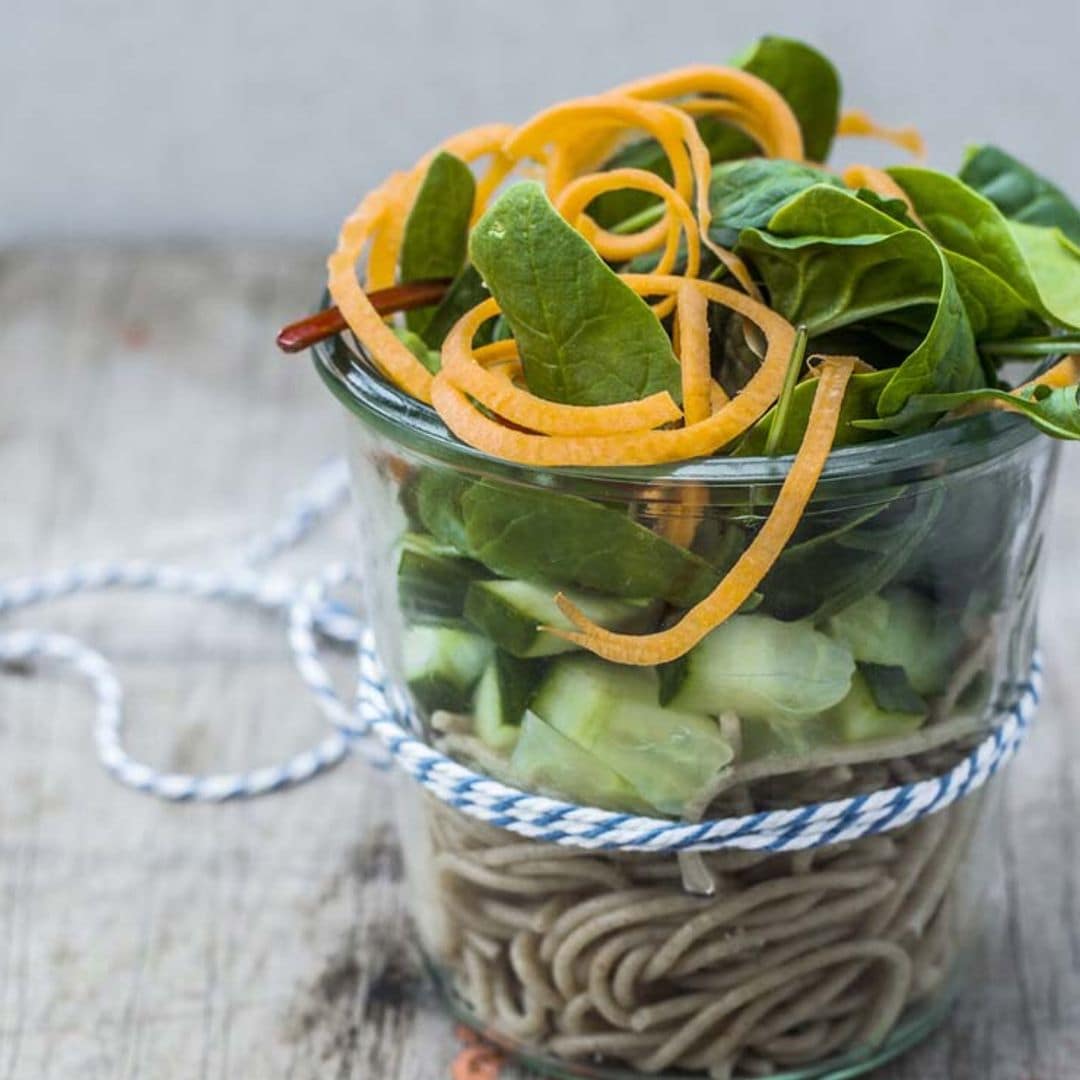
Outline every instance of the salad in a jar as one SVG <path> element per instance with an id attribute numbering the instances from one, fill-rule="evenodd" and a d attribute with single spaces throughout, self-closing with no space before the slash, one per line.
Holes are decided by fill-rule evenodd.
<path id="1" fill-rule="evenodd" d="M 355 415 L 353 459 L 372 617 L 381 650 L 433 746 L 511 787 L 607 811 L 691 821 L 814 804 L 938 776 L 972 751 L 1029 672 L 1044 507 L 1056 459 L 1050 439 L 1080 436 L 1080 213 L 1061 189 L 1002 148 L 973 146 L 956 174 L 928 168 L 920 134 L 842 107 L 840 80 L 831 62 L 807 44 L 770 36 L 728 67 L 691 66 L 555 105 L 520 125 L 496 124 L 460 133 L 372 191 L 346 221 L 329 264 L 330 308 L 282 333 L 291 348 L 319 339 L 318 368 Z M 911 1043 L 939 1013 L 952 988 L 977 891 L 969 867 L 982 794 L 905 826 L 792 854 L 736 851 L 647 855 L 528 841 L 425 797 L 407 841 L 425 949 L 463 1014 L 495 1036 L 566 1068 L 703 1075 L 831 1075 L 823 1064 Z M 883 141 L 902 161 L 891 168 L 827 163 L 835 142 Z"/>

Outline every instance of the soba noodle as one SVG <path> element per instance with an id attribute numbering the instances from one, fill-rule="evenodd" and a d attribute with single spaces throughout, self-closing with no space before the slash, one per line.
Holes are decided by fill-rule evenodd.
<path id="1" fill-rule="evenodd" d="M 424 815 L 431 848 L 415 870 L 427 877 L 420 890 L 420 932 L 442 979 L 474 1021 L 542 1055 L 587 1065 L 629 1067 L 647 1074 L 692 1071 L 720 1080 L 767 1075 L 857 1050 L 870 1051 L 886 1040 L 908 1010 L 948 990 L 963 940 L 967 880 L 958 870 L 970 846 L 981 794 L 894 831 L 787 854 L 735 850 L 700 853 L 599 852 L 520 839 L 425 796 Z M 954 675 L 947 712 L 938 712 L 921 732 L 890 740 L 754 761 L 724 770 L 687 810 L 687 820 L 818 802 L 923 779 L 953 767 L 985 733 L 986 718 L 951 712 L 977 665 L 963 662 Z M 440 714 L 435 726 L 443 749 L 475 759 L 466 719 Z M 488 750 L 484 764 L 497 774 L 500 760 Z"/>
<path id="2" fill-rule="evenodd" d="M 710 897 L 685 893 L 677 861 L 671 854 L 599 854 L 521 840 L 428 798 L 426 806 L 434 858 L 431 896 L 448 931 L 428 948 L 453 991 L 476 1020 L 542 1053 L 570 1060 L 628 1065 L 646 1073 L 692 1069 L 716 1078 L 755 1075 L 813 1062 L 855 1047 L 872 1048 L 886 1038 L 909 1005 L 944 987 L 957 953 L 957 866 L 965 853 L 977 810 L 977 796 L 895 832 L 792 854 L 713 852 L 700 855 L 715 887 Z"/>

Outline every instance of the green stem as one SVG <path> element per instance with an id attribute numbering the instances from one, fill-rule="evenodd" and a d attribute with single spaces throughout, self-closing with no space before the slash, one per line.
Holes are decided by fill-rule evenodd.
<path id="1" fill-rule="evenodd" d="M 1032 358 L 1080 351 L 1080 336 L 1072 335 L 1059 336 L 1031 337 L 983 344 L 979 347 L 986 355 L 1022 358 L 1028 357 Z"/>
<path id="2" fill-rule="evenodd" d="M 781 392 L 767 436 L 764 451 L 765 457 L 774 455 L 782 437 L 787 421 L 793 395 L 801 373 L 807 347 L 808 333 L 806 325 L 799 325 Z"/>
<path id="3" fill-rule="evenodd" d="M 613 226 L 610 231 L 619 235 L 628 235 L 642 230 L 661 218 L 666 208 L 665 203 L 661 200 Z"/>

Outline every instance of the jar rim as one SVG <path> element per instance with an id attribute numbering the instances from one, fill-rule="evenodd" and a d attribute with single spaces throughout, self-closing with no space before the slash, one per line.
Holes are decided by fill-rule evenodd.
<path id="1" fill-rule="evenodd" d="M 649 484 L 774 485 L 783 482 L 795 455 L 729 457 L 720 455 L 652 466 L 539 467 L 508 462 L 469 445 L 453 434 L 432 407 L 415 399 L 386 379 L 355 340 L 351 344 L 344 334 L 325 339 L 312 347 L 314 366 L 332 393 L 355 415 L 405 447 L 448 464 L 536 481 L 538 477 L 550 477 L 552 484 L 569 477 L 613 483 Z M 999 410 L 957 419 L 917 434 L 902 435 L 832 450 L 819 482 L 880 476 L 906 480 L 951 474 L 1001 457 L 1039 438 L 1041 433 L 1023 417 Z"/>

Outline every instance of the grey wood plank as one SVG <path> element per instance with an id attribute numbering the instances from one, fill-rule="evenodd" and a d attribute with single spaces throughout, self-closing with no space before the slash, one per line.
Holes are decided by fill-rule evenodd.
<path id="1" fill-rule="evenodd" d="M 170 807 L 121 789 L 92 763 L 89 696 L 69 679 L 44 673 L 34 679 L 0 676 L 0 1080 L 67 1078 L 336 1078 L 445 1080 L 456 1043 L 409 945 L 391 782 L 354 762 L 298 791 L 243 805 Z M 271 340 L 278 324 L 310 307 L 321 281 L 321 254 L 287 248 L 118 251 L 88 247 L 5 253 L 0 262 L 0 574 L 22 572 L 81 556 L 144 555 L 206 563 L 234 551 L 255 523 L 270 521 L 287 490 L 337 447 L 338 412 L 303 360 L 276 357 Z M 1080 899 L 1077 886 L 1078 709 L 1072 687 L 1080 612 L 1073 543 L 1080 527 L 1080 496 L 1062 483 L 1049 543 L 1043 625 L 1049 672 L 1043 719 L 1007 780 L 989 893 L 988 926 L 969 990 L 939 1035 L 879 1075 L 893 1080 L 1072 1080 L 1080 1048 Z M 166 767 L 209 770 L 269 761 L 321 735 L 322 727 L 290 667 L 274 620 L 170 599 L 92 596 L 25 613 L 11 622 L 81 634 L 115 659 L 129 688 L 133 749 Z M 352 541 L 344 518 L 285 565 L 311 568 Z"/>

